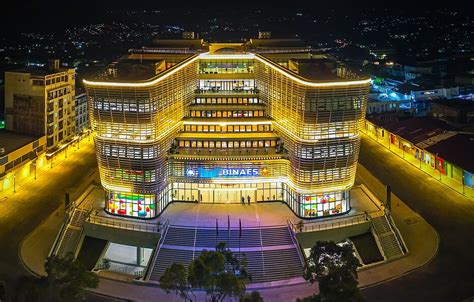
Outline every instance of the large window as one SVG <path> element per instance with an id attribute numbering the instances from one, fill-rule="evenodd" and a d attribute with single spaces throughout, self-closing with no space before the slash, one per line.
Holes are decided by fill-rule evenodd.
<path id="1" fill-rule="evenodd" d="M 199 74 L 216 74 L 237 73 L 254 73 L 254 65 L 253 60 L 232 60 L 226 59 L 228 60 L 201 60 L 199 64 Z"/>
<path id="2" fill-rule="evenodd" d="M 109 193 L 106 205 L 106 209 L 109 213 L 126 216 L 140 217 L 145 218 L 150 218 L 155 217 L 155 199 L 154 195 L 147 195 L 127 193 Z"/>
<path id="3" fill-rule="evenodd" d="M 313 194 L 307 194 L 299 196 L 300 198 L 300 212 L 301 216 L 306 217 L 320 217 L 333 215 L 343 213 L 349 210 L 349 200 L 348 196 L 349 194 L 344 191 L 340 192 L 336 192 Z"/>

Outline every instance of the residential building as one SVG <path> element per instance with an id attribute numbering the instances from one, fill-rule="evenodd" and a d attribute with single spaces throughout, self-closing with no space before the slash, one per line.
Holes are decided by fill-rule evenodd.
<path id="1" fill-rule="evenodd" d="M 75 136 L 75 103 L 74 99 L 75 91 L 75 69 L 61 68 L 58 60 L 53 60 L 47 68 L 27 68 L 11 71 L 5 73 L 5 120 L 7 129 L 19 133 L 37 137 L 46 136 L 47 141 L 46 148 L 49 153 L 54 152 L 70 141 Z"/>

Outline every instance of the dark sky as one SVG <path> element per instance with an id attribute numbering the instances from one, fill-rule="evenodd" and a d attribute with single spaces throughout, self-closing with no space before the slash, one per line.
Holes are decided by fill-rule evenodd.
<path id="1" fill-rule="evenodd" d="M 222 13 L 230 13 L 235 12 L 236 8 L 247 9 L 250 14 L 256 8 L 268 11 L 284 9 L 310 11 L 323 13 L 330 8 L 334 8 L 341 12 L 357 15 L 362 10 L 375 6 L 380 8 L 386 6 L 412 12 L 423 11 L 428 8 L 448 6 L 453 7 L 462 7 L 463 2 L 458 1 L 442 2 L 423 0 L 390 0 L 367 1 L 359 0 L 324 0 L 287 0 L 286 4 L 282 4 L 281 0 L 265 1 L 230 0 L 218 1 L 194 0 L 170 0 L 166 1 L 156 0 L 141 0 L 137 1 L 127 0 L 75 0 L 71 1 L 59 0 L 12 0 L 7 2 L 9 7 L 0 7 L 2 13 L 0 19 L 0 34 L 7 35 L 11 33 L 25 31 L 62 31 L 67 27 L 76 25 L 100 22 L 105 11 L 112 9 L 116 10 L 149 9 L 166 10 L 170 12 L 170 16 L 176 17 L 176 22 L 183 18 L 182 11 L 184 7 L 190 10 L 199 9 L 208 11 L 211 16 L 213 12 Z"/>

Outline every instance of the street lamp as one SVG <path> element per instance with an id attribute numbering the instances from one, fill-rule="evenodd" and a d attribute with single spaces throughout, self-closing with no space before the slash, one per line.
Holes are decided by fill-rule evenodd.
<path id="1" fill-rule="evenodd" d="M 14 172 L 13 177 L 14 194 L 15 192 L 16 194 L 16 175 Z"/>

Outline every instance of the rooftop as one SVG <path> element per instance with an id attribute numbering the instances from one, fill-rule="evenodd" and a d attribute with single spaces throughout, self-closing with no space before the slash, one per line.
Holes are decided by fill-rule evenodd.
<path id="1" fill-rule="evenodd" d="M 327 59 L 321 59 L 291 59 L 289 63 L 289 69 L 295 72 L 301 76 L 307 79 L 312 80 L 335 80 L 339 79 L 337 71 L 337 62 L 334 60 L 326 58 Z"/>
<path id="2" fill-rule="evenodd" d="M 457 134 L 455 135 L 440 141 L 433 145 L 425 149 L 433 154 L 438 154 L 442 158 L 454 164 L 459 167 L 472 173 L 474 172 L 474 158 L 473 154 L 474 146 L 474 134 Z"/>
<path id="3" fill-rule="evenodd" d="M 471 101 L 458 98 L 454 98 L 456 99 L 438 100 L 431 100 L 431 103 L 434 103 L 441 106 L 444 106 L 467 111 L 473 111 L 474 109 L 474 101 Z"/>
<path id="4" fill-rule="evenodd" d="M 64 72 L 68 71 L 70 68 L 61 67 L 58 69 L 53 70 L 49 69 L 46 67 L 25 67 L 27 68 L 22 68 L 14 70 L 9 71 L 9 72 L 18 73 L 28 73 L 34 76 L 40 76 L 42 77 L 55 74 L 57 73 Z"/>
<path id="5" fill-rule="evenodd" d="M 5 153 L 1 154 L 0 152 L 0 156 L 3 156 L 8 154 L 24 146 L 37 140 L 38 138 L 26 135 L 20 134 L 15 133 L 7 130 L 0 129 L 0 148 L 5 148 Z"/>
<path id="6" fill-rule="evenodd" d="M 150 79 L 168 69 L 169 69 L 168 62 L 165 55 L 163 58 L 159 58 L 143 60 L 133 59 L 120 59 L 119 61 L 111 63 L 99 72 L 95 78 L 96 79 L 108 81 L 141 81 Z M 173 59 L 173 61 L 181 61 L 177 59 Z"/>
<path id="7" fill-rule="evenodd" d="M 431 139 L 433 139 L 437 136 L 445 134 L 450 131 L 455 129 L 448 126 L 445 122 L 435 119 L 423 117 L 414 117 L 407 119 L 388 123 L 383 127 L 392 133 L 397 135 L 415 144 L 421 143 L 425 143 Z"/>

